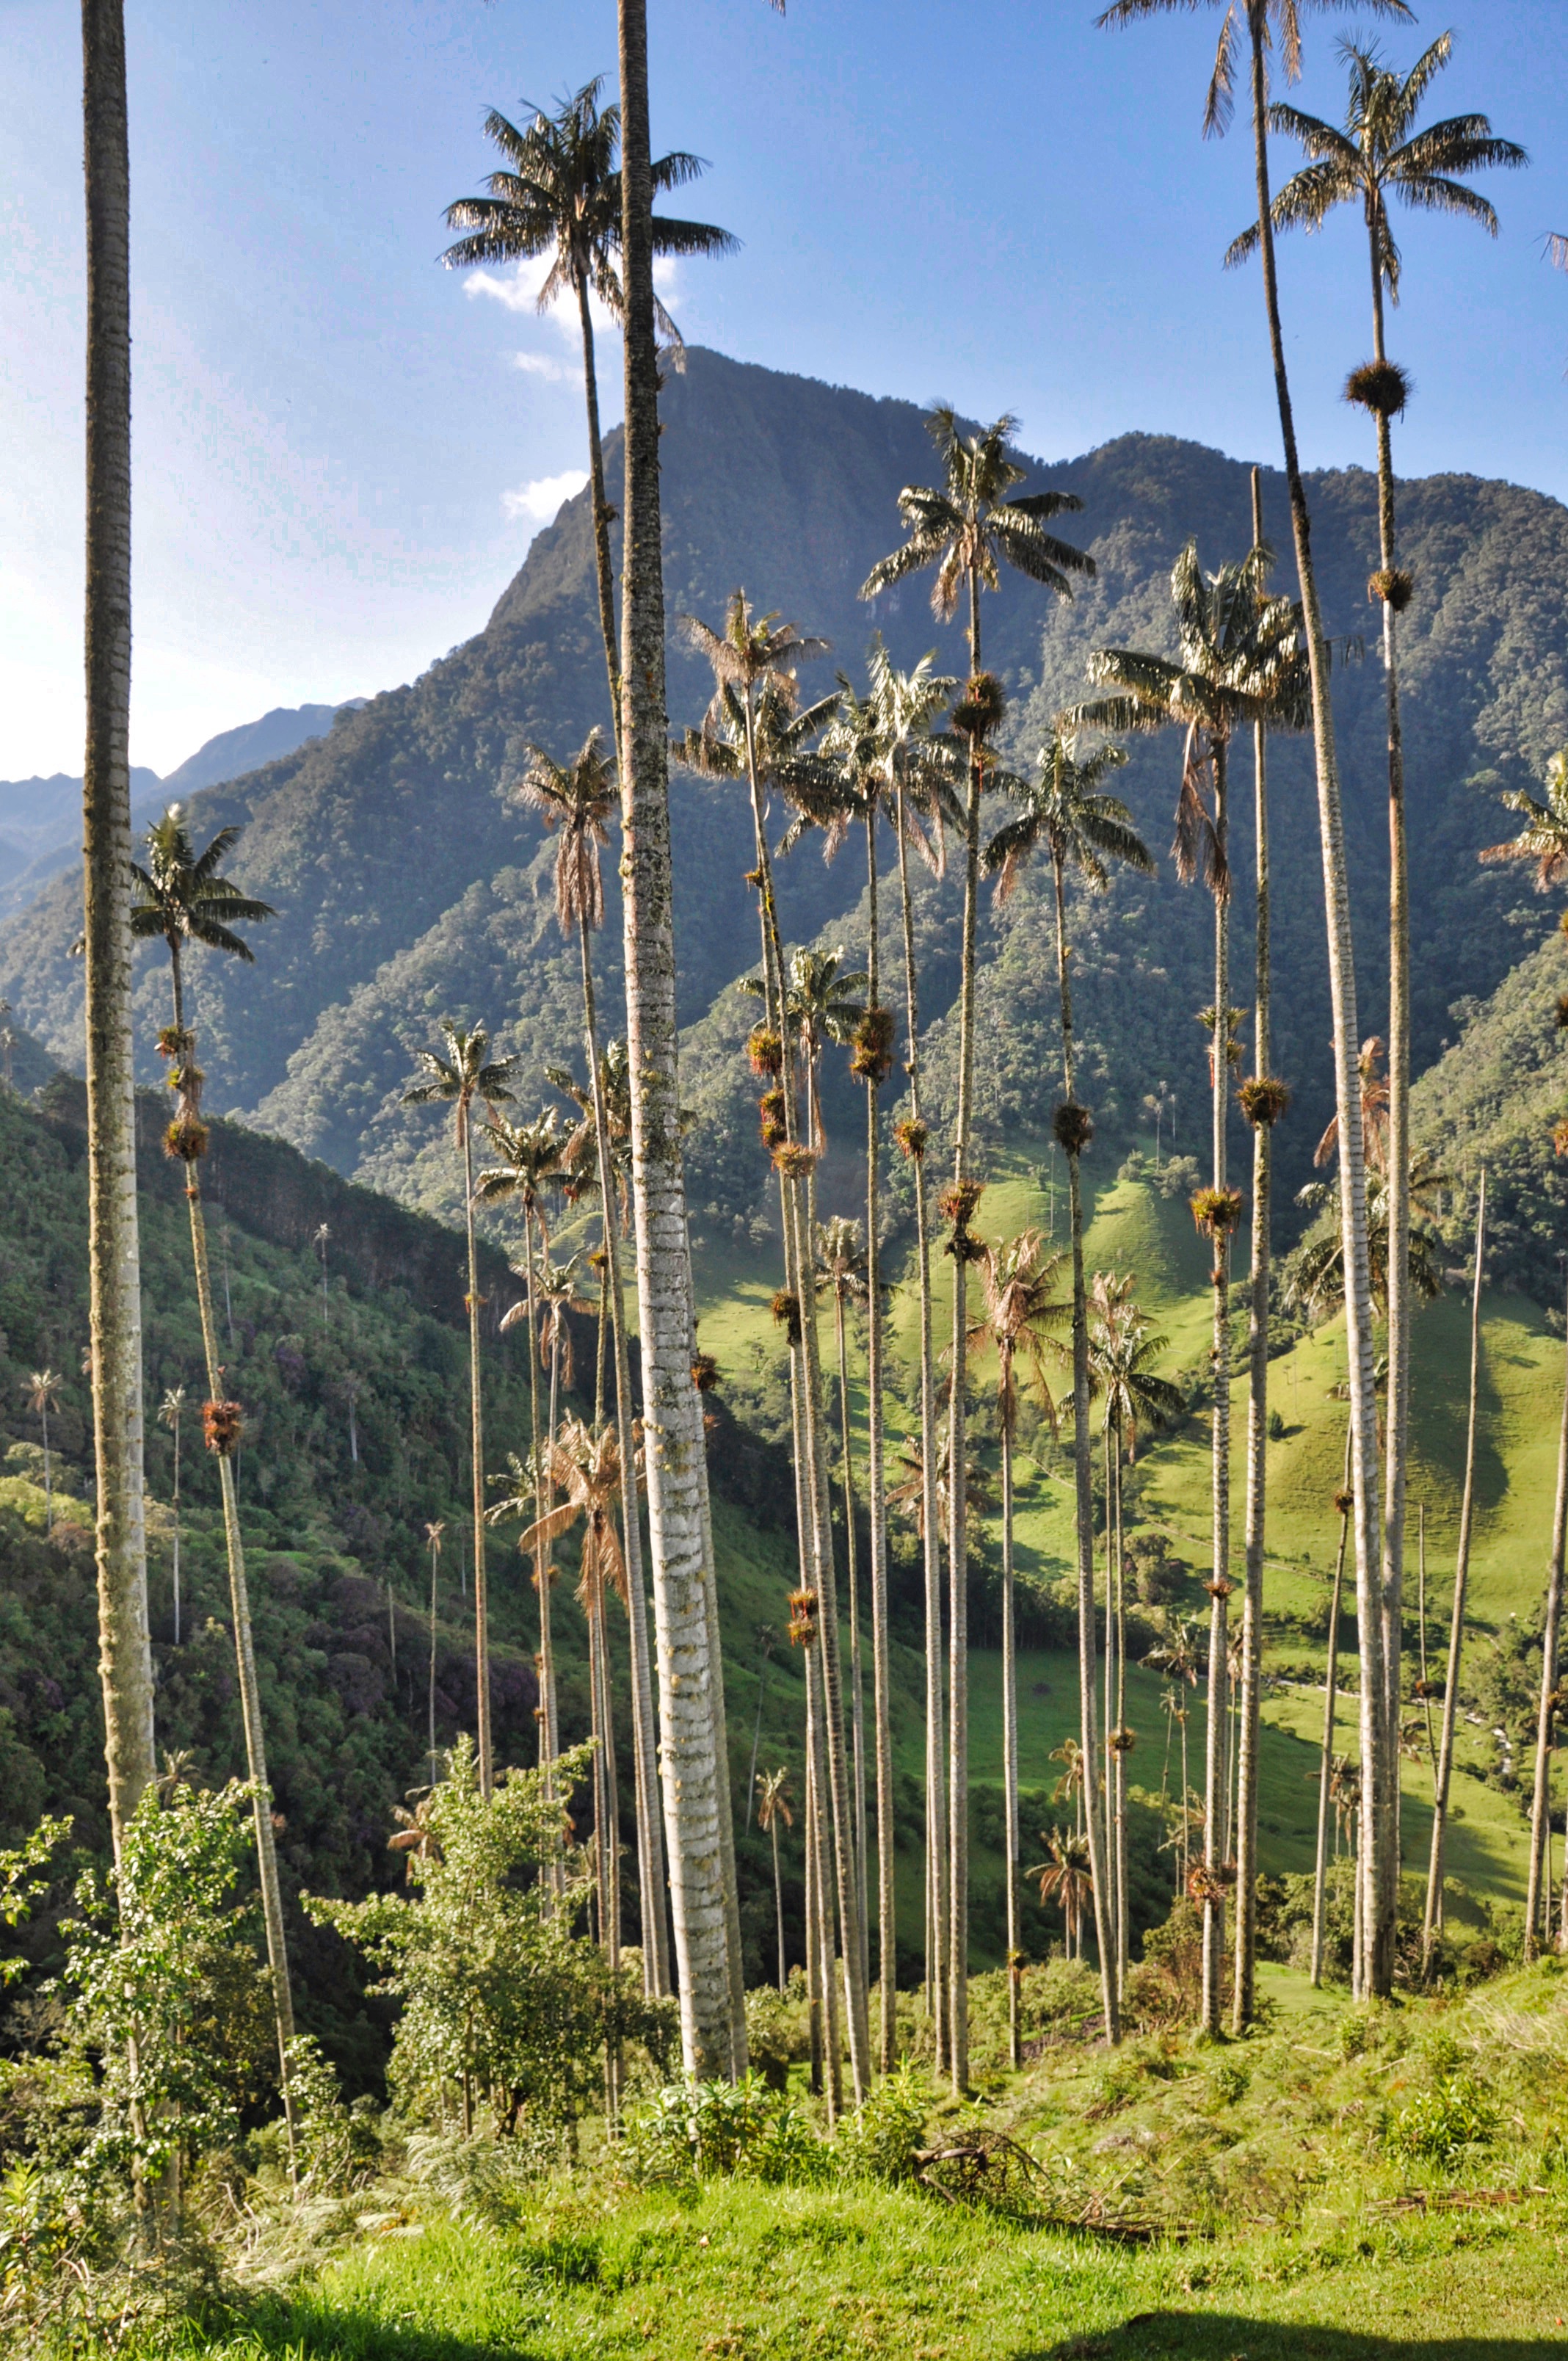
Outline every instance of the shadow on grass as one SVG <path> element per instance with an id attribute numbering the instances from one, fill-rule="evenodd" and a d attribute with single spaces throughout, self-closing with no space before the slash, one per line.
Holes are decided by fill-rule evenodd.
<path id="1" fill-rule="evenodd" d="M 1563 2335 L 1530 2338 L 1451 2337 L 1407 2338 L 1210 2312 L 1161 2312 L 1138 2314 L 1118 2330 L 1015 2353 L 1011 2361 L 1146 2361 L 1178 2356 L 1180 2361 L 1542 2361 L 1542 2356 L 1565 2351 Z"/>
<path id="2" fill-rule="evenodd" d="M 281 2361 L 531 2361 L 531 2346 L 509 2338 L 479 2340 L 389 2317 L 380 2307 L 319 2303 L 307 2295 L 265 2298 L 243 2316 L 243 2328 L 258 2361 L 264 2356 Z"/>

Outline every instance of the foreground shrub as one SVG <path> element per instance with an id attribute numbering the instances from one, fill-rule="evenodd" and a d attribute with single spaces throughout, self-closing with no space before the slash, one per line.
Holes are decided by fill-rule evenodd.
<path id="1" fill-rule="evenodd" d="M 1451 2168 L 1462 2160 L 1467 2150 L 1482 2150 L 1490 2145 L 1498 2123 L 1498 2111 L 1487 2093 L 1471 2077 L 1456 2075 L 1418 2096 L 1398 2113 L 1387 2130 L 1387 2144 L 1394 2152 L 1413 2161 Z"/>

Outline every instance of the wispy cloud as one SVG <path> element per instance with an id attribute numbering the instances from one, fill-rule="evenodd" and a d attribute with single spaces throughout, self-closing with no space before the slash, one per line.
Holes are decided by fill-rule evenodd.
<path id="1" fill-rule="evenodd" d="M 560 382 L 567 373 L 562 364 L 545 355 L 518 350 L 512 357 L 511 366 L 520 372 L 537 377 L 550 383 Z"/>
<path id="2" fill-rule="evenodd" d="M 502 508 L 510 522 L 527 521 L 541 526 L 553 521 L 562 506 L 583 489 L 587 480 L 587 471 L 575 469 L 534 480 L 516 489 L 502 492 Z"/>
<path id="3" fill-rule="evenodd" d="M 485 297 L 500 302 L 507 310 L 518 313 L 535 311 L 540 290 L 550 269 L 548 258 L 542 257 L 519 261 L 507 274 L 481 269 L 469 273 L 464 281 L 468 297 Z"/>

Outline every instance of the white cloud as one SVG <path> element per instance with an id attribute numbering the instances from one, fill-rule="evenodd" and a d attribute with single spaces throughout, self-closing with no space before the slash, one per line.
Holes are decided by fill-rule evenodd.
<path id="1" fill-rule="evenodd" d="M 539 293 L 550 269 L 549 258 L 541 257 L 519 261 L 507 275 L 480 269 L 470 273 L 464 281 L 469 297 L 483 296 L 499 302 L 507 310 L 519 313 L 535 311 Z"/>
<path id="2" fill-rule="evenodd" d="M 536 377 L 552 383 L 561 381 L 567 374 L 562 364 L 544 355 L 518 350 L 512 357 L 512 367 L 521 372 Z"/>
<path id="3" fill-rule="evenodd" d="M 587 470 L 570 469 L 552 477 L 536 479 L 516 489 L 502 492 L 502 508 L 510 522 L 525 520 L 538 526 L 552 522 L 563 504 L 581 490 L 587 481 Z"/>

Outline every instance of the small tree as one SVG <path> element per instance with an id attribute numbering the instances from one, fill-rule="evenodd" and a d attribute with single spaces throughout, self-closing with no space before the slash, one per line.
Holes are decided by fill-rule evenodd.
<path id="1" fill-rule="evenodd" d="M 421 1803 L 421 1843 L 405 1846 L 409 1889 L 351 1904 L 306 1895 L 304 1905 L 314 1923 L 332 1926 L 363 1950 L 382 1975 L 374 1991 L 401 2002 L 390 2075 L 403 2105 L 442 2116 L 459 2090 L 465 2135 L 472 2131 L 476 2095 L 489 2096 L 498 2135 L 514 2135 L 524 2120 L 554 2127 L 573 2116 L 596 2081 L 598 2048 L 621 2011 L 622 1988 L 594 1945 L 571 1931 L 588 1886 L 585 1874 L 568 1881 L 565 1907 L 553 1905 L 548 1872 L 560 1858 L 568 1825 L 563 1799 L 589 1772 L 592 1749 L 585 1745 L 558 1758 L 553 1789 L 543 1770 L 501 1771 L 482 1795 L 473 1742 L 463 1735 L 451 1752 L 447 1778 Z"/>
<path id="2" fill-rule="evenodd" d="M 28 1406 L 40 1420 L 43 1442 L 45 1491 L 46 1495 L 46 1532 L 52 1530 L 52 1501 L 51 1462 L 49 1432 L 49 1412 L 51 1408 L 58 1408 L 63 1379 L 51 1367 L 31 1373 L 23 1381 L 23 1389 Z"/>

